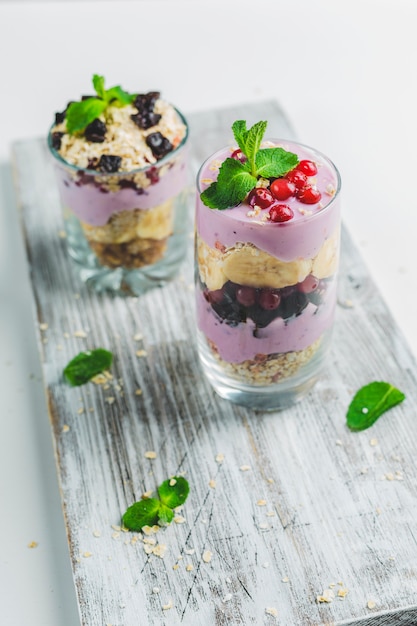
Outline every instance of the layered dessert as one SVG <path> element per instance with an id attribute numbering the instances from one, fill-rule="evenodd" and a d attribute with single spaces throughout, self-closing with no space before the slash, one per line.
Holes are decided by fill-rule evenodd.
<path id="1" fill-rule="evenodd" d="M 200 354 L 210 377 L 219 380 L 241 381 L 246 386 L 269 386 L 310 377 L 326 348 L 333 322 L 336 300 L 336 276 L 339 252 L 340 219 L 339 192 L 340 183 L 337 171 L 333 164 L 318 152 L 294 142 L 275 140 L 260 142 L 267 123 L 259 123 L 247 132 L 245 122 L 236 122 L 233 128 L 238 145 L 224 148 L 207 160 L 199 171 L 196 219 L 196 296 Z"/>
<path id="2" fill-rule="evenodd" d="M 66 219 L 72 233 L 70 244 L 78 248 L 71 225 L 76 220 L 95 259 L 96 266 L 131 269 L 152 265 L 164 258 L 170 238 L 175 231 L 175 207 L 188 182 L 186 155 L 187 125 L 182 115 L 156 91 L 136 94 L 127 93 L 119 87 L 105 88 L 103 77 L 95 75 L 92 81 L 97 94 L 82 97 L 80 101 L 70 103 L 62 113 L 57 113 L 49 135 L 49 146 L 55 159 L 59 188 Z M 79 241 L 79 250 L 75 249 L 73 256 L 79 257 L 82 246 Z"/>

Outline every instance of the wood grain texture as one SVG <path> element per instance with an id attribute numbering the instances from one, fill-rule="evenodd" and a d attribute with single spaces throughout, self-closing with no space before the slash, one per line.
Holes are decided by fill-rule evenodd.
<path id="1" fill-rule="evenodd" d="M 75 585 L 82 626 L 208 626 L 215 625 L 350 626 L 415 625 L 417 621 L 417 473 L 415 459 L 417 389 L 414 360 L 350 238 L 343 228 L 340 297 L 330 362 L 323 378 L 301 404 L 278 413 L 258 413 L 231 404 L 216 396 L 203 377 L 197 360 L 194 327 L 192 224 L 194 191 L 190 185 L 190 247 L 181 273 L 175 281 L 140 298 L 118 298 L 92 293 L 80 283 L 58 232 L 63 228 L 57 191 L 43 140 L 17 142 L 13 147 L 16 182 L 34 297 L 34 310 Z M 124 509 L 167 477 L 184 471 L 192 489 L 182 512 L 187 522 L 173 525 L 155 535 L 158 542 L 167 546 L 164 558 L 145 554 L 145 543 L 117 529 Z M 272 101 L 229 109 L 189 115 L 194 171 L 211 152 L 231 140 L 230 125 L 236 119 L 269 119 L 269 136 L 294 136 L 280 108 Z M 368 431 L 350 434 L 345 425 L 345 412 L 354 391 L 371 380 L 387 380 L 406 392 L 407 400 L 384 416 Z M 62 369 L 79 350 L 105 347 L 114 353 L 113 379 L 107 389 L 91 384 L 75 389 L 63 384 Z M 336 596 L 331 603 L 317 603 L 316 597 L 333 583 Z M 336 597 L 341 582 L 349 591 L 345 598 Z M 213 552 L 209 564 L 201 560 L 204 550 Z M 144 456 L 150 449 L 158 454 L 153 461 Z M 268 607 L 277 609 L 278 617 L 265 613 Z M 146 357 L 135 356 L 138 349 L 146 350 Z M 222 464 L 215 460 L 219 452 L 225 456 Z M 143 341 L 133 340 L 137 333 L 143 334 Z M 85 339 L 73 334 L 85 330 Z"/>

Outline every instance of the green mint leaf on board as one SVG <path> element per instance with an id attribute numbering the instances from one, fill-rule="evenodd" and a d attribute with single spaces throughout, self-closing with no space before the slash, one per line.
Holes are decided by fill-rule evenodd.
<path id="1" fill-rule="evenodd" d="M 81 102 L 74 102 L 69 105 L 66 114 L 66 123 L 67 129 L 70 134 L 83 130 L 106 109 L 107 103 L 103 100 L 102 100 L 93 97 Z"/>
<path id="2" fill-rule="evenodd" d="M 92 79 L 93 85 L 98 97 L 102 99 L 105 99 L 105 81 L 104 77 L 96 74 L 94 74 Z"/>
<path id="3" fill-rule="evenodd" d="M 166 524 L 170 524 L 174 517 L 174 513 L 173 509 L 183 504 L 187 498 L 189 493 L 189 485 L 186 479 L 182 477 L 173 477 L 163 482 L 157 489 L 160 500 L 153 498 L 141 500 L 131 505 L 122 517 L 123 525 L 130 530 L 135 531 L 139 531 L 145 526 L 152 526 L 159 523 Z"/>
<path id="4" fill-rule="evenodd" d="M 246 196 L 256 185 L 257 179 L 248 170 L 246 165 L 235 159 L 227 158 L 222 164 L 219 171 L 217 182 L 211 184 L 200 196 L 204 204 L 211 208 L 216 208 L 222 210 L 235 206 L 244 200 Z"/>
<path id="5" fill-rule="evenodd" d="M 186 479 L 180 476 L 181 477 L 174 477 L 163 482 L 158 488 L 158 493 L 163 503 L 170 508 L 176 508 L 184 503 L 189 493 L 189 485 Z"/>
<path id="6" fill-rule="evenodd" d="M 123 525 L 130 530 L 139 532 L 144 526 L 152 526 L 157 524 L 160 518 L 159 514 L 161 502 L 159 500 L 152 498 L 137 501 L 130 506 L 122 517 Z"/>
<path id="7" fill-rule="evenodd" d="M 85 352 L 81 352 L 68 363 L 63 372 L 65 378 L 71 386 L 79 386 L 85 384 L 95 376 L 110 368 L 113 357 L 112 353 L 102 348 L 99 348 L 94 350 Z"/>
<path id="8" fill-rule="evenodd" d="M 359 431 L 364 430 L 372 426 L 379 417 L 391 408 L 400 403 L 405 399 L 405 395 L 399 390 L 387 382 L 373 382 L 359 389 L 349 406 L 346 417 L 348 427 L 353 431 Z"/>
<path id="9" fill-rule="evenodd" d="M 257 174 L 264 178 L 276 178 L 283 176 L 297 165 L 299 161 L 298 156 L 279 147 L 264 149 L 259 150 L 256 155 L 255 162 Z"/>

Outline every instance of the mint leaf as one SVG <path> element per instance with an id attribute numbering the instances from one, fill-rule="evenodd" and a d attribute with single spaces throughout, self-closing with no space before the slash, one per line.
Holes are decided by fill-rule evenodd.
<path id="1" fill-rule="evenodd" d="M 257 174 L 255 167 L 255 158 L 258 151 L 264 135 L 267 125 L 267 121 L 260 121 L 251 127 L 247 133 L 245 141 L 245 148 L 244 153 L 248 159 L 251 166 L 251 170 L 252 174 L 256 176 Z"/>
<path id="2" fill-rule="evenodd" d="M 204 204 L 209 207 L 223 210 L 236 205 L 243 201 L 248 193 L 255 187 L 257 181 L 256 177 L 249 173 L 248 166 L 235 159 L 227 158 L 222 164 L 219 171 L 217 182 L 211 184 L 200 196 Z"/>
<path id="3" fill-rule="evenodd" d="M 83 130 L 106 109 L 107 104 L 104 100 L 100 100 L 94 97 L 93 97 L 81 102 L 72 102 L 68 108 L 66 115 L 66 121 L 67 129 L 70 134 Z"/>
<path id="4" fill-rule="evenodd" d="M 136 502 L 128 508 L 122 518 L 123 525 L 130 530 L 139 532 L 144 526 L 152 526 L 158 523 L 161 503 L 158 499 L 151 498 L 150 499 L 146 499 Z"/>
<path id="5" fill-rule="evenodd" d="M 262 149 L 257 152 L 255 159 L 255 163 L 257 175 L 266 178 L 277 178 L 284 175 L 291 170 L 298 164 L 299 160 L 297 155 L 287 151 L 280 147 Z"/>
<path id="6" fill-rule="evenodd" d="M 346 417 L 347 419 L 347 426 L 353 431 L 360 431 L 371 427 L 382 414 L 401 402 L 405 399 L 405 395 L 399 390 L 387 382 L 381 382 L 375 381 L 361 388 L 355 395 L 349 406 Z"/>
<path id="7" fill-rule="evenodd" d="M 63 372 L 64 376 L 69 384 L 72 386 L 79 386 L 85 384 L 95 376 L 110 368 L 113 357 L 112 353 L 104 349 L 101 348 L 86 352 L 81 352 L 68 363 Z"/>
<path id="8" fill-rule="evenodd" d="M 115 101 L 121 105 L 124 106 L 132 103 L 136 97 L 135 94 L 130 94 L 122 89 L 119 85 L 111 88 L 105 92 L 105 97 L 106 101 L 110 103 L 110 102 Z"/>
<path id="9" fill-rule="evenodd" d="M 158 493 L 163 503 L 171 508 L 175 508 L 184 503 L 189 493 L 189 485 L 186 479 L 180 476 L 178 477 L 174 477 L 163 482 L 158 488 Z"/>
<path id="10" fill-rule="evenodd" d="M 236 141 L 241 151 L 245 154 L 246 144 L 247 130 L 246 121 L 242 120 L 238 120 L 233 123 L 232 128 L 233 133 Z"/>
<path id="11" fill-rule="evenodd" d="M 105 99 L 105 91 L 104 84 L 105 86 L 105 81 L 104 77 L 96 74 L 94 74 L 92 80 L 94 88 L 99 98 L 104 99 Z"/>
<path id="12" fill-rule="evenodd" d="M 174 517 L 174 513 L 172 509 L 161 502 L 160 501 L 159 513 L 158 511 L 159 519 L 160 521 L 165 524 L 170 524 Z"/>

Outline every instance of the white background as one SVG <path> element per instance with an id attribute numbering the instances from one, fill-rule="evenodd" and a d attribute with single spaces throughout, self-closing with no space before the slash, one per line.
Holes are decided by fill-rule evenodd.
<path id="1" fill-rule="evenodd" d="M 9 157 L 12 142 L 45 135 L 56 111 L 63 109 L 69 100 L 91 92 L 91 74 L 105 74 L 107 85 L 120 84 L 129 91 L 161 90 L 164 96 L 185 112 L 273 98 L 283 106 L 301 142 L 317 147 L 335 162 L 342 174 L 344 220 L 414 354 L 417 354 L 417 281 L 414 274 L 417 224 L 417 133 L 416 46 L 417 4 L 414 0 L 272 0 L 150 1 L 32 2 L 0 2 L 0 402 L 0 623 L 9 626 L 78 626 L 79 622 L 71 574 L 32 315 L 30 286 L 15 205 Z M 39 543 L 36 549 L 26 547 L 31 540 Z"/>

